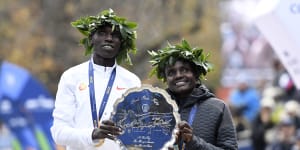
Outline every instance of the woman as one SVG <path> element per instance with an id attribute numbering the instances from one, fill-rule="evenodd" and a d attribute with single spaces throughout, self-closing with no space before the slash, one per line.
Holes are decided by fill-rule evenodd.
<path id="1" fill-rule="evenodd" d="M 196 48 L 191 48 L 187 41 L 183 40 L 181 45 L 169 45 L 165 48 L 157 51 L 149 51 L 151 58 L 151 62 L 154 67 L 150 75 L 156 74 L 158 78 L 163 80 L 167 85 L 167 91 L 176 102 L 178 104 L 181 120 L 178 124 L 178 129 L 176 143 L 173 149 L 181 149 L 194 150 L 205 149 L 209 150 L 220 149 L 233 150 L 237 149 L 237 144 L 236 133 L 231 114 L 226 104 L 221 100 L 217 98 L 200 82 L 211 69 L 211 65 L 206 60 L 208 55 L 204 56 L 202 49 Z"/>

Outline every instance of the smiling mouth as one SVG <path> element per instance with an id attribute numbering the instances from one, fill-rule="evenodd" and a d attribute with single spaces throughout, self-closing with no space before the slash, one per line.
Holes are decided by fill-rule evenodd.
<path id="1" fill-rule="evenodd" d="M 102 48 L 108 49 L 112 49 L 114 47 L 111 45 L 105 45 L 101 47 L 104 47 Z"/>
<path id="2" fill-rule="evenodd" d="M 187 83 L 184 81 L 178 81 L 180 82 L 176 82 L 175 85 L 178 86 L 183 86 Z"/>

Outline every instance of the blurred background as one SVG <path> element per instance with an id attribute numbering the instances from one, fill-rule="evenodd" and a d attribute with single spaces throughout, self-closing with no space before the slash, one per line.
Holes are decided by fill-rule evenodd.
<path id="1" fill-rule="evenodd" d="M 37 142 L 29 141 L 37 146 L 32 149 L 61 149 L 53 146 L 47 130 L 48 125 L 40 124 L 45 121 L 37 118 L 46 118 L 47 122 L 51 124 L 51 112 L 59 78 L 64 70 L 89 59 L 84 54 L 84 48 L 78 44 L 82 36 L 76 29 L 71 27 L 70 22 L 75 20 L 82 16 L 97 15 L 101 10 L 111 8 L 119 15 L 127 18 L 138 23 L 137 36 L 138 53 L 132 58 L 134 66 L 124 66 L 138 75 L 144 84 L 150 84 L 164 88 L 164 84 L 153 77 L 148 76 L 151 67 L 147 50 L 155 50 L 165 46 L 168 41 L 173 44 L 180 42 L 183 38 L 190 42 L 192 46 L 198 46 L 211 54 L 209 59 L 214 65 L 214 69 L 203 82 L 207 87 L 230 106 L 237 127 L 240 149 L 262 149 L 279 146 L 273 143 L 282 143 L 289 148 L 296 147 L 297 142 L 300 138 L 296 131 L 300 125 L 298 104 L 300 100 L 299 93 L 289 73 L 275 52 L 273 47 L 254 24 L 253 14 L 260 0 L 161 0 L 157 1 L 135 0 L 111 0 L 107 1 L 101 0 L 95 1 L 83 0 L 0 0 L 0 59 L 2 63 L 2 68 L 0 72 L 0 125 L 0 150 L 22 149 L 22 140 L 25 134 L 18 135 L 19 129 L 10 124 L 9 118 L 19 118 L 27 120 L 29 126 L 34 126 L 35 132 L 27 136 L 37 139 Z M 19 87 L 9 89 L 9 78 L 4 78 L 4 68 L 9 68 L 8 72 L 13 73 L 16 80 L 13 87 Z M 8 113 L 10 108 L 19 110 L 13 113 Z M 295 6 L 300 10 L 300 2 L 296 1 L 299 5 Z M 253 132 L 252 127 L 260 128 Z M 7 96 L 6 91 L 14 96 Z M 286 131 L 284 127 L 292 127 Z M 273 135 L 283 135 L 277 138 Z M 293 104 L 287 104 L 292 100 Z M 42 112 L 35 112 L 42 109 Z M 39 103 L 29 103 L 35 101 Z"/>

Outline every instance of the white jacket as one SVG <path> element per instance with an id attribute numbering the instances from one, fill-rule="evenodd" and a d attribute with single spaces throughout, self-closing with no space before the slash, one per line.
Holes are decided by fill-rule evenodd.
<path id="1" fill-rule="evenodd" d="M 71 68 L 64 72 L 59 82 L 56 96 L 55 107 L 53 114 L 54 120 L 53 125 L 51 128 L 51 132 L 55 142 L 59 145 L 65 145 L 68 150 L 91 150 L 95 149 L 100 150 L 106 150 L 119 149 L 119 147 L 113 140 L 106 139 L 103 145 L 99 147 L 94 147 L 95 144 L 92 140 L 92 136 L 93 127 L 91 110 L 89 93 L 88 80 L 89 77 L 88 72 L 89 62 L 85 62 L 81 64 Z M 115 66 L 111 67 L 105 67 L 93 64 L 94 72 L 94 81 L 97 115 L 99 110 L 100 105 L 113 68 L 116 67 L 116 76 L 107 104 L 102 117 L 100 121 L 109 119 L 112 111 L 114 102 L 129 88 L 141 86 L 141 81 L 137 76 L 124 68 L 116 64 Z"/>

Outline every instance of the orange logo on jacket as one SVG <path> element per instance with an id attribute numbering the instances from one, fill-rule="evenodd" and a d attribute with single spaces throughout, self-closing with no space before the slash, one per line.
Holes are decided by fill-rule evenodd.
<path id="1" fill-rule="evenodd" d="M 79 90 L 82 91 L 86 89 L 87 88 L 87 84 L 83 83 L 82 82 L 79 86 Z"/>

